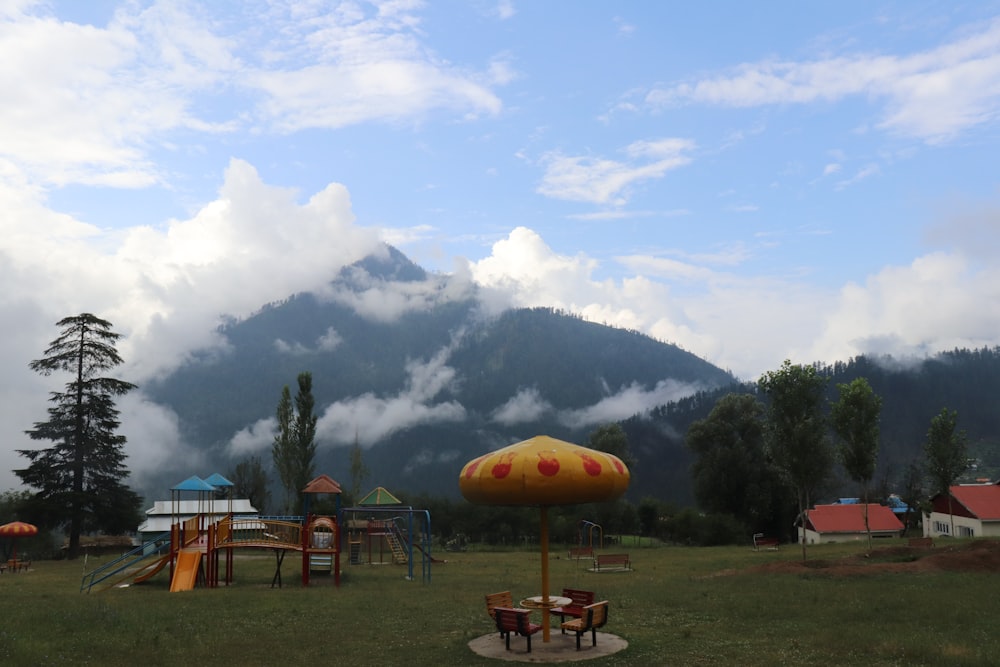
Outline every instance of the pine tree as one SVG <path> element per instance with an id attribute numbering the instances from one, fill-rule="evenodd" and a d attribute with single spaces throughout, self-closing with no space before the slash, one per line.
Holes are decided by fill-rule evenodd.
<path id="1" fill-rule="evenodd" d="M 26 468 L 14 471 L 27 486 L 37 490 L 32 496 L 29 505 L 36 520 L 48 526 L 65 526 L 69 535 L 68 558 L 76 558 L 79 553 L 81 532 L 92 530 L 119 533 L 135 529 L 139 520 L 140 498 L 122 482 L 129 475 L 125 463 L 125 437 L 116 433 L 120 423 L 114 401 L 136 387 L 131 383 L 102 375 L 123 363 L 114 345 L 121 335 L 111 330 L 112 324 L 87 312 L 57 322 L 62 331 L 44 352 L 44 357 L 29 364 L 31 369 L 47 376 L 56 371 L 65 371 L 72 375 L 63 392 L 51 392 L 47 421 L 34 423 L 34 428 L 26 432 L 32 440 L 47 440 L 56 444 L 46 449 L 17 451 L 31 462 Z"/>

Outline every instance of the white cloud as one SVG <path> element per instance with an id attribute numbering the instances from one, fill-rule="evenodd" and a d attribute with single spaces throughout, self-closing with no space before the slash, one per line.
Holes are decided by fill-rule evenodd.
<path id="1" fill-rule="evenodd" d="M 995 19 L 982 30 L 929 50 L 905 56 L 862 54 L 832 57 L 806 62 L 795 62 L 774 60 L 743 64 L 726 74 L 654 89 L 647 93 L 645 101 L 654 110 L 689 103 L 737 107 L 788 104 L 808 104 L 839 101 L 847 97 L 860 96 L 884 102 L 880 128 L 932 142 L 946 140 L 979 125 L 995 122 L 1000 94 L 1000 19 Z"/>
<path id="2" fill-rule="evenodd" d="M 10 188 L 0 181 L 0 281 L 6 286 L 0 297 L 0 318 L 19 325 L 7 333 L 0 359 L 8 370 L 0 380 L 0 438 L 9 445 L 0 454 L 0 471 L 21 467 L 25 463 L 11 450 L 35 447 L 22 432 L 45 416 L 47 393 L 58 378 L 42 381 L 27 369 L 28 362 L 41 356 L 48 341 L 59 335 L 53 323 L 68 315 L 87 311 L 109 320 L 124 337 L 118 347 L 125 361 L 119 375 L 139 385 L 182 364 L 193 351 L 220 345 L 216 330 L 225 314 L 243 318 L 267 303 L 301 292 L 322 290 L 342 267 L 382 248 L 376 232 L 354 226 L 349 197 L 344 186 L 332 184 L 298 205 L 295 191 L 264 185 L 252 166 L 239 160 L 230 163 L 217 197 L 184 220 L 173 220 L 160 227 L 138 227 L 111 233 L 46 209 L 30 189 Z M 127 445 L 138 475 L 145 464 L 155 465 L 159 437 L 137 433 Z M 0 487 L 15 484 L 13 475 L 0 472 Z M 160 432 L 166 432 L 162 421 L 148 421 Z"/>
<path id="3" fill-rule="evenodd" d="M 618 393 L 607 397 L 595 404 L 581 409 L 564 411 L 559 414 L 559 421 L 566 425 L 577 428 L 623 420 L 633 416 L 647 413 L 651 409 L 696 393 L 701 387 L 682 383 L 671 380 L 666 380 L 657 383 L 651 391 L 635 383 L 621 389 Z"/>
<path id="4" fill-rule="evenodd" d="M 435 402 L 436 397 L 455 382 L 455 370 L 446 364 L 451 351 L 447 346 L 427 361 L 410 361 L 405 368 L 409 377 L 405 388 L 395 395 L 382 397 L 369 393 L 336 402 L 326 407 L 318 417 L 316 439 L 319 447 L 346 445 L 358 442 L 363 446 L 370 446 L 401 430 L 422 424 L 460 421 L 466 417 L 465 409 L 456 401 Z M 272 445 L 276 427 L 275 419 L 270 417 L 258 421 L 234 434 L 227 445 L 233 457 L 261 451 Z"/>
<path id="5" fill-rule="evenodd" d="M 343 340 L 339 333 L 333 328 L 333 327 L 329 327 L 323 335 L 317 339 L 316 344 L 317 349 L 324 351 L 331 351 L 337 348 Z"/>
<path id="6" fill-rule="evenodd" d="M 552 410 L 552 405 L 542 397 L 540 391 L 534 387 L 522 389 L 491 414 L 491 420 L 506 426 L 538 420 L 542 415 Z"/>
<path id="7" fill-rule="evenodd" d="M 0 158 L 6 158 L 32 182 L 52 186 L 81 184 L 133 189 L 168 183 L 174 177 L 159 156 L 175 151 L 179 136 L 228 133 L 250 128 L 288 133 L 307 128 L 337 128 L 369 121 L 418 122 L 437 109 L 464 117 L 499 114 L 503 104 L 489 86 L 508 83 L 517 76 L 505 57 L 495 56 L 479 73 L 459 68 L 434 55 L 419 28 L 418 3 L 345 4 L 335 9 L 306 3 L 270 3 L 265 16 L 251 16 L 251 7 L 164 2 L 122 4 L 106 26 L 82 25 L 54 17 L 45 3 L 19 3 L 3 8 L 7 19 L 0 37 L 0 61 L 18 65 L 0 69 L 0 87 L 6 94 L 0 109 L 0 127 L 5 129 Z M 244 29 L 224 36 L 213 31 L 242 25 Z"/>
<path id="8" fill-rule="evenodd" d="M 818 359 L 845 359 L 861 354 L 891 352 L 896 356 L 912 354 L 921 355 L 959 347 L 974 348 L 997 345 L 1000 328 L 1000 311 L 983 305 L 1000 303 L 1000 276 L 995 263 L 978 267 L 958 254 L 938 252 L 918 258 L 909 265 L 888 267 L 869 277 L 864 284 L 849 283 L 841 289 L 837 302 L 825 320 L 823 334 L 802 352 Z"/>
<path id="9" fill-rule="evenodd" d="M 870 164 L 859 169 L 855 175 L 850 178 L 838 181 L 835 186 L 837 190 L 842 190 L 874 176 L 880 175 L 881 171 L 878 165 Z"/>
<path id="10" fill-rule="evenodd" d="M 266 123 L 285 133 L 310 128 L 338 128 L 370 120 L 399 121 L 419 120 L 432 110 L 443 109 L 466 114 L 497 114 L 503 105 L 486 83 L 497 82 L 498 62 L 489 71 L 480 74 L 463 71 L 436 57 L 424 42 L 416 13 L 417 3 L 345 4 L 332 11 L 327 6 L 294 4 L 267 17 L 273 30 L 257 67 L 249 68 L 239 82 L 251 91 L 266 95 L 256 111 Z"/>
<path id="11" fill-rule="evenodd" d="M 162 170 L 147 157 L 151 145 L 162 141 L 168 132 L 181 128 L 209 131 L 224 129 L 215 123 L 195 118 L 190 109 L 191 95 L 214 85 L 235 66 L 224 41 L 198 27 L 198 20 L 172 5 L 155 5 L 132 16 L 121 10 L 105 29 L 63 21 L 47 16 L 43 7 L 22 6 L 9 11 L 0 40 L 0 61 L 19 64 L 15 67 L 0 68 L 0 88 L 6 91 L 4 103 L 0 108 L 0 127 L 6 128 L 0 154 L 14 160 L 33 181 L 54 185 L 77 183 L 125 188 L 144 187 L 163 180 Z"/>
<path id="12" fill-rule="evenodd" d="M 498 18 L 502 20 L 506 20 L 511 18 L 516 14 L 516 10 L 513 4 L 512 0 L 498 0 L 495 10 L 495 13 Z"/>
<path id="13" fill-rule="evenodd" d="M 337 445 L 353 443 L 356 437 L 364 447 L 382 440 L 400 430 L 421 424 L 460 421 L 466 417 L 465 409 L 456 401 L 435 402 L 435 398 L 455 380 L 455 370 L 445 365 L 451 350 L 446 348 L 426 362 L 412 361 L 406 366 L 409 378 L 406 388 L 394 396 L 380 397 L 370 393 L 335 403 L 326 408 L 317 423 L 317 442 Z"/>
<path id="14" fill-rule="evenodd" d="M 692 160 L 687 154 L 696 147 L 693 141 L 673 138 L 649 141 L 637 141 L 622 149 L 632 162 L 623 162 L 588 156 L 567 156 L 557 151 L 546 153 L 540 160 L 546 169 L 537 191 L 544 196 L 565 200 L 608 205 L 621 206 L 628 202 L 630 186 L 649 180 L 661 178 L 669 171 L 687 164 Z"/>
<path id="15" fill-rule="evenodd" d="M 358 275 L 352 282 L 352 287 L 325 288 L 324 297 L 349 307 L 360 315 L 376 321 L 389 322 L 394 321 L 407 312 L 425 310 L 448 302 L 470 298 L 474 295 L 474 285 L 459 274 L 449 279 L 443 276 L 429 274 L 425 281 L 388 282 L 370 279 L 365 275 Z"/>

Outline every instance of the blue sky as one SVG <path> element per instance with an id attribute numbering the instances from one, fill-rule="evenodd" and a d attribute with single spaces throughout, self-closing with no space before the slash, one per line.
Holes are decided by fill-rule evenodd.
<path id="1" fill-rule="evenodd" d="M 294 292 L 322 289 L 339 268 L 389 241 L 425 267 L 487 290 L 493 305 L 553 306 L 672 342 L 748 380 L 791 360 L 832 361 L 866 353 L 918 356 L 957 346 L 997 345 L 1000 338 L 1000 176 L 1000 2 L 701 3 L 480 0 L 436 2 L 198 2 L 0 0 L 0 277 L 6 285 L 0 311 L 9 326 L 0 391 L 4 440 L 23 447 L 24 414 L 43 415 L 33 391 L 49 386 L 26 369 L 56 333 L 52 324 L 67 314 L 95 311 L 122 330 L 129 377 L 139 382 L 168 371 L 189 353 L 212 345 L 220 314 L 243 315 Z M 428 303 L 426 296 L 381 294 L 370 297 L 371 316 L 385 318 Z M 158 411 L 144 422 L 169 431 L 172 415 Z"/>

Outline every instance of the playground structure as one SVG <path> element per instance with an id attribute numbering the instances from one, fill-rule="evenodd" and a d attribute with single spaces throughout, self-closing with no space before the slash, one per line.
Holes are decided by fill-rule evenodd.
<path id="1" fill-rule="evenodd" d="M 217 474 L 205 480 L 193 477 L 172 488 L 172 516 L 170 530 L 153 536 L 124 555 L 85 574 L 81 582 L 81 591 L 100 590 L 114 586 L 148 581 L 165 569 L 169 572 L 171 592 L 188 590 L 199 584 L 209 588 L 232 584 L 234 572 L 234 550 L 239 549 L 271 549 L 275 555 L 275 570 L 271 586 L 282 586 L 281 569 L 287 553 L 298 553 L 301 557 L 301 580 L 303 586 L 309 586 L 312 572 L 328 572 L 338 588 L 341 580 L 341 547 L 343 536 L 340 528 L 339 485 L 326 475 L 318 476 L 303 489 L 305 515 L 293 517 L 238 516 L 232 513 L 231 482 Z M 416 548 L 421 555 L 423 581 L 430 582 L 430 519 L 428 511 L 395 507 L 390 531 L 398 546 L 393 548 L 394 562 L 398 562 L 396 552 L 404 555 L 409 566 L 409 580 L 413 579 L 414 534 L 420 536 Z M 309 513 L 310 496 L 321 493 L 334 494 L 337 500 L 337 516 L 319 516 Z M 185 491 L 198 493 L 197 507 L 191 516 L 182 515 L 181 496 Z M 222 493 L 228 494 L 229 510 L 221 514 L 215 511 L 215 498 Z M 418 532 L 414 524 L 414 516 L 423 518 Z M 398 520 L 408 518 L 408 525 L 396 527 Z M 371 512 L 380 511 L 375 508 L 350 508 Z"/>
<path id="2" fill-rule="evenodd" d="M 408 564 L 408 579 L 412 580 L 414 576 L 414 566 L 418 552 L 424 580 L 429 580 L 431 563 L 444 562 L 431 557 L 430 512 L 403 505 L 401 501 L 383 487 L 377 487 L 359 500 L 356 507 L 346 508 L 342 511 L 348 533 L 349 562 L 353 565 L 368 564 L 385 564 L 386 553 L 390 554 L 392 564 Z M 374 560 L 377 552 L 378 561 Z"/>
<path id="3" fill-rule="evenodd" d="M 581 520 L 578 535 L 578 548 L 589 548 L 592 552 L 595 547 L 594 542 L 594 534 L 597 533 L 598 539 L 597 549 L 603 549 L 603 528 L 599 524 L 586 520 Z M 584 537 L 586 533 L 586 545 L 584 542 Z"/>

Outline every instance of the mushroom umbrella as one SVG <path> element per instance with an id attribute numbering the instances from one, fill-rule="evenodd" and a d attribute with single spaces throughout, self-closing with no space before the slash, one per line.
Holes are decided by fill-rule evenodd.
<path id="1" fill-rule="evenodd" d="M 494 505 L 539 506 L 542 579 L 542 607 L 549 607 L 548 552 L 548 525 L 547 510 L 548 506 L 610 501 L 619 498 L 629 486 L 630 474 L 624 463 L 616 456 L 543 435 L 539 435 L 479 457 L 467 463 L 460 472 L 459 485 L 463 496 L 472 503 Z M 549 642 L 550 621 L 548 612 L 543 617 L 543 642 Z"/>
<path id="2" fill-rule="evenodd" d="M 38 532 L 38 528 L 34 525 L 19 521 L 15 521 L 0 526 L 0 537 L 15 539 L 19 537 L 35 536 Z M 13 559 L 17 561 L 16 541 L 13 548 Z"/>

